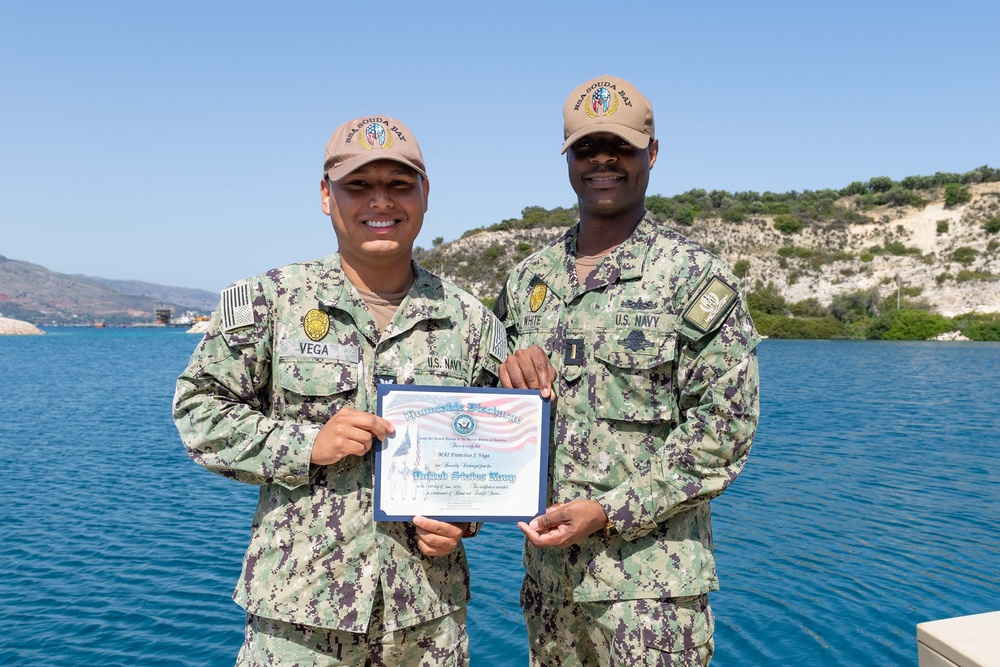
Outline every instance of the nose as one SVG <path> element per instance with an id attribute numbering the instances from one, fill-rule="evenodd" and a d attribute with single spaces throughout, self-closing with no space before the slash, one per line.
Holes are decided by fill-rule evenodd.
<path id="1" fill-rule="evenodd" d="M 375 187 L 372 192 L 370 205 L 374 208 L 392 208 L 394 204 L 391 191 L 387 188 L 383 187 Z"/>
<path id="2" fill-rule="evenodd" d="M 603 143 L 596 144 L 590 158 L 591 163 L 601 164 L 612 163 L 617 161 L 617 153 L 608 145 L 602 142 Z"/>

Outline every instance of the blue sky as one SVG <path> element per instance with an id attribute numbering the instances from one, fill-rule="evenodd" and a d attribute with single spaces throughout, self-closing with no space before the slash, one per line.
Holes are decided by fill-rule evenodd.
<path id="1" fill-rule="evenodd" d="M 0 0 L 0 254 L 58 271 L 213 290 L 271 267 L 327 254 L 336 248 L 332 227 L 320 210 L 319 187 L 323 146 L 338 123 L 365 114 L 394 114 L 409 126 L 422 145 L 431 181 L 430 207 L 418 245 L 514 217 L 527 205 L 568 206 L 575 202 L 561 154 L 561 106 L 574 85 L 605 72 L 630 80 L 653 102 L 660 150 L 648 193 L 670 196 L 693 188 L 771 191 L 835 188 L 882 174 L 893 178 L 1000 165 L 1000 2 L 903 2 L 883 0 L 717 2 L 382 2 L 378 3 L 66 2 Z"/>

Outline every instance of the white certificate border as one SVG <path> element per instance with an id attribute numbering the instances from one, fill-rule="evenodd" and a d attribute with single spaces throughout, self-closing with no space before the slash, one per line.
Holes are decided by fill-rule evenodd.
<path id="1" fill-rule="evenodd" d="M 454 386 L 379 384 L 377 388 L 377 414 L 382 417 L 383 401 L 395 392 L 418 392 L 440 394 L 478 394 L 492 396 L 507 396 L 530 395 L 541 400 L 541 408 L 540 425 L 541 429 L 538 456 L 538 472 L 536 510 L 533 515 L 477 514 L 455 514 L 428 516 L 428 518 L 451 522 L 510 522 L 529 521 L 533 518 L 544 513 L 546 506 L 547 494 L 550 422 L 550 400 L 540 397 L 538 390 Z M 375 451 L 374 482 L 374 521 L 409 521 L 420 512 L 406 515 L 388 514 L 382 510 L 381 491 L 385 485 L 384 458 L 382 455 L 384 448 L 382 441 L 376 441 L 373 447 Z"/>

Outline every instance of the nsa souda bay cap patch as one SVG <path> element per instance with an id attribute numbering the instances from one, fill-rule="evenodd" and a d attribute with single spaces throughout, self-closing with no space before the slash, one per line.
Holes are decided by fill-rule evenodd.
<path id="1" fill-rule="evenodd" d="M 717 277 L 713 277 L 699 292 L 683 314 L 683 319 L 702 333 L 706 333 L 717 328 L 729 313 L 737 300 L 737 292 L 735 288 L 729 285 Z"/>
<path id="2" fill-rule="evenodd" d="M 384 116 L 369 116 L 349 121 L 338 127 L 327 143 L 324 155 L 324 170 L 331 181 L 336 182 L 368 163 L 383 159 L 393 160 L 412 168 L 426 178 L 427 176 L 422 153 L 412 132 L 400 121 Z"/>
<path id="3" fill-rule="evenodd" d="M 630 82 L 608 75 L 603 75 L 578 85 L 566 100 L 563 111 L 564 121 L 564 143 L 560 152 L 564 153 L 578 139 L 593 133 L 608 132 L 623 138 L 638 149 L 646 148 L 654 136 L 654 125 L 652 105 Z"/>

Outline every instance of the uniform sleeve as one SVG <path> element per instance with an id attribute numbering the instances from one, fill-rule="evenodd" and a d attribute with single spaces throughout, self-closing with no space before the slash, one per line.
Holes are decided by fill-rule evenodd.
<path id="1" fill-rule="evenodd" d="M 740 298 L 733 311 L 717 331 L 698 338 L 696 332 L 686 331 L 679 349 L 677 374 L 680 423 L 663 441 L 655 454 L 622 484 L 595 499 L 601 504 L 615 529 L 627 540 L 639 539 L 675 513 L 720 495 L 735 479 L 747 461 L 759 416 L 759 377 L 755 347 L 759 339 L 746 308 L 745 299 Z"/>
<path id="2" fill-rule="evenodd" d="M 507 356 L 508 350 L 508 344 L 506 332 L 504 326 L 491 311 L 483 306 L 478 330 L 479 334 L 479 344 L 474 353 L 474 362 L 471 381 L 471 386 L 480 387 L 497 387 L 499 376 L 499 366 Z"/>
<path id="3" fill-rule="evenodd" d="M 173 409 L 174 420 L 189 456 L 198 464 L 217 474 L 251 484 L 277 484 L 291 489 L 308 482 L 312 445 L 321 427 L 276 419 L 268 415 L 271 377 L 270 368 L 272 342 L 266 304 L 259 285 L 254 292 L 254 322 L 252 326 L 228 333 L 222 331 L 222 307 L 213 317 L 210 328 L 177 381 Z"/>

